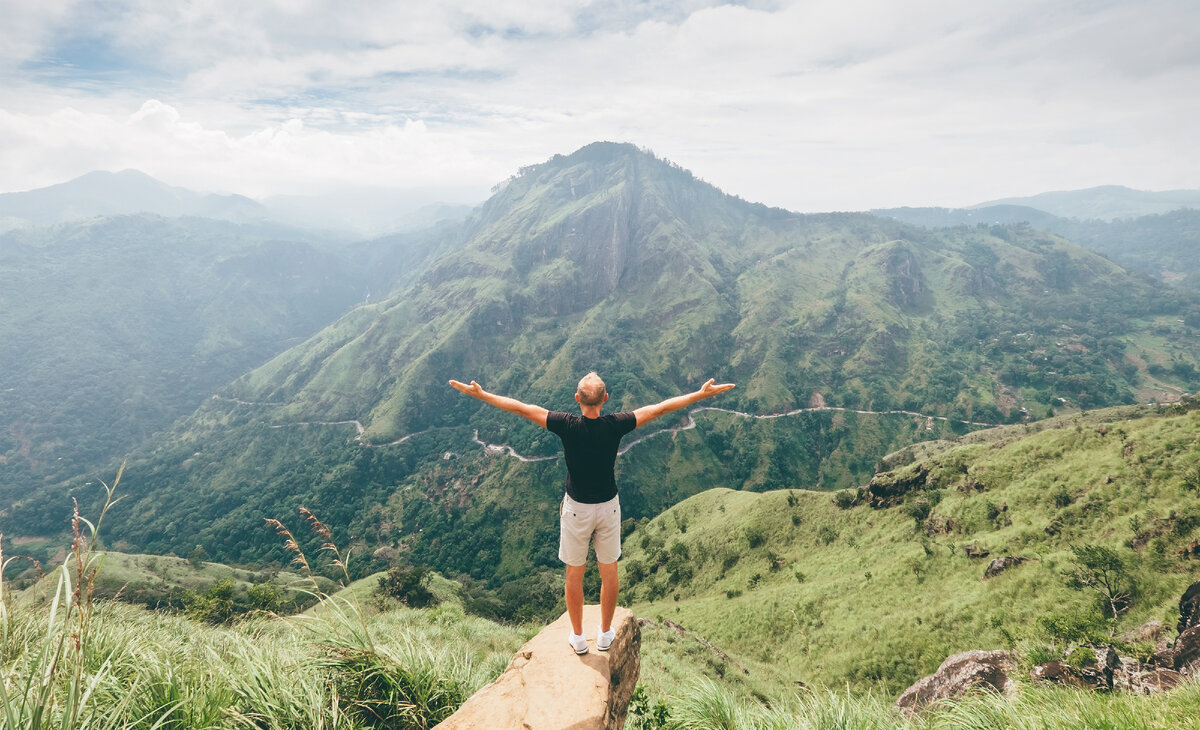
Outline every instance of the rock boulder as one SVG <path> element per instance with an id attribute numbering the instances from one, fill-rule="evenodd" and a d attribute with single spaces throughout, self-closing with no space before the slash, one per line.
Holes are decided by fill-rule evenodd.
<path id="1" fill-rule="evenodd" d="M 988 566 L 984 574 L 984 578 L 992 578 L 1010 568 L 1026 561 L 1027 558 L 1020 556 L 1005 556 L 1005 557 L 993 559 Z"/>
<path id="2" fill-rule="evenodd" d="M 1182 634 L 1188 629 L 1200 625 L 1200 580 L 1190 586 L 1181 597 L 1179 605 L 1180 617 L 1177 627 L 1177 633 Z"/>
<path id="3" fill-rule="evenodd" d="M 641 633 L 638 622 L 630 610 L 618 607 L 613 621 L 616 637 L 609 651 L 596 650 L 594 633 L 599 622 L 599 606 L 584 606 L 584 632 L 589 638 L 589 653 L 577 656 L 566 643 L 571 624 L 566 613 L 524 645 L 498 679 L 477 692 L 452 715 L 437 726 L 437 730 L 516 730 L 616 730 L 623 727 L 629 702 L 639 677 Z"/>
<path id="4" fill-rule="evenodd" d="M 1185 674 L 1194 675 L 1200 675 L 1200 624 L 1184 630 L 1175 641 L 1172 654 L 1174 669 Z"/>
<path id="5" fill-rule="evenodd" d="M 1013 676 L 1018 667 L 1008 651 L 988 651 L 976 650 L 953 655 L 947 658 L 935 673 L 920 680 L 902 693 L 895 703 L 896 708 L 909 712 L 916 711 L 937 700 L 962 697 L 969 689 L 980 688 L 1011 694 L 1017 686 Z"/>

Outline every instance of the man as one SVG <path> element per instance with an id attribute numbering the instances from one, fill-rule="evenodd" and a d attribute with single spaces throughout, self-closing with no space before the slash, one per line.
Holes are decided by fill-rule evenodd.
<path id="1" fill-rule="evenodd" d="M 593 540 L 601 579 L 601 624 L 597 630 L 596 648 L 606 652 L 615 638 L 611 623 L 617 603 L 618 583 L 617 561 L 621 554 L 620 533 L 621 516 L 614 471 L 614 465 L 621 437 L 657 418 L 733 388 L 733 383 L 716 385 L 711 378 L 698 390 L 629 412 L 601 415 L 602 405 L 610 399 L 604 382 L 597 373 L 591 372 L 579 381 L 575 398 L 579 405 L 581 416 L 549 411 L 545 408 L 487 392 L 473 380 L 469 385 L 453 380 L 448 381 L 453 388 L 498 408 L 521 416 L 560 436 L 568 471 L 565 494 L 560 511 L 560 559 L 566 564 L 565 599 L 572 627 L 568 642 L 577 654 L 587 654 L 588 646 L 582 626 L 583 596 L 582 584 L 589 541 Z"/>

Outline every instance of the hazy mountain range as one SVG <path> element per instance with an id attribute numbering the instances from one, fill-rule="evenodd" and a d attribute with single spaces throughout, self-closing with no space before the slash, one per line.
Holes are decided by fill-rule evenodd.
<path id="1" fill-rule="evenodd" d="M 461 200 L 465 192 L 451 189 L 425 192 L 382 190 L 350 190 L 323 195 L 273 196 L 260 202 L 244 196 L 201 193 L 165 184 L 137 170 L 115 172 L 95 171 L 63 183 L 30 191 L 0 194 L 0 231 L 73 221 L 101 216 L 143 214 L 171 217 L 197 217 L 236 222 L 274 223 L 289 229 L 307 228 L 322 231 L 327 238 L 350 239 L 425 228 L 446 220 L 458 220 L 465 216 L 472 206 L 446 202 L 437 195 L 446 194 Z"/>

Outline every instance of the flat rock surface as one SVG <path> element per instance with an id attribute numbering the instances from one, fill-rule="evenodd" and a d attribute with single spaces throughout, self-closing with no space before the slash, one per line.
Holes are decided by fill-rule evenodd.
<path id="1" fill-rule="evenodd" d="M 589 605 L 584 608 L 584 629 L 590 646 L 587 655 L 576 655 L 567 643 L 571 623 L 565 613 L 524 645 L 498 679 L 472 696 L 451 716 L 437 726 L 437 730 L 504 730 L 511 728 L 534 730 L 582 730 L 617 729 L 623 726 L 629 701 L 640 674 L 640 627 L 629 609 L 617 608 L 613 622 L 616 637 L 609 651 L 601 652 L 594 647 L 599 619 L 599 606 Z"/>

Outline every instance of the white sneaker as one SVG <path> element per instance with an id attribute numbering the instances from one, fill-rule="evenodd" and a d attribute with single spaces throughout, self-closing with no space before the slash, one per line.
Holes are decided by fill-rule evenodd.
<path id="1" fill-rule="evenodd" d="M 585 635 L 577 635 L 570 631 L 569 636 L 569 644 L 576 654 L 582 655 L 588 653 L 588 644 Z"/>
<path id="2" fill-rule="evenodd" d="M 606 651 L 609 649 L 615 638 L 615 629 L 610 628 L 607 632 L 602 632 L 598 625 L 596 644 L 597 649 L 601 651 Z"/>

